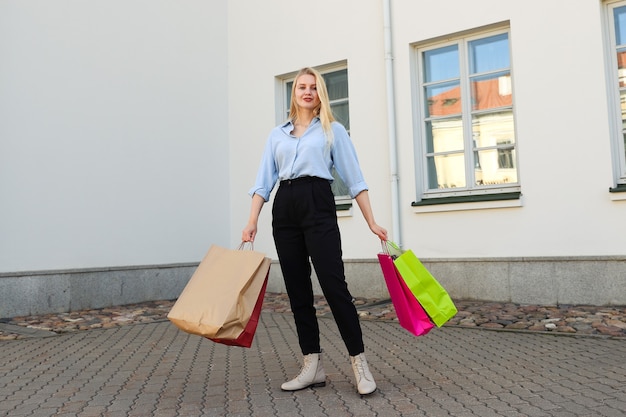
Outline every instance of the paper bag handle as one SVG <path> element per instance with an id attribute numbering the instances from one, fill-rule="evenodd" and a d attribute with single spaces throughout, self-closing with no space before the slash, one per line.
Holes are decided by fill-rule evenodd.
<path id="1" fill-rule="evenodd" d="M 385 241 L 381 240 L 382 253 L 386 255 L 389 255 L 389 249 L 388 251 L 387 241 Z"/>
<path id="2" fill-rule="evenodd" d="M 250 248 L 249 250 L 255 251 L 254 250 L 254 245 L 252 241 L 247 241 L 249 242 L 243 241 L 242 241 L 238 247 L 237 250 L 245 250 L 246 248 L 246 244 L 249 244 Z"/>
<path id="3" fill-rule="evenodd" d="M 385 241 L 381 241 L 382 250 L 385 255 L 389 255 L 393 257 L 397 257 L 403 252 L 401 248 L 395 243 L 389 240 Z M 392 252 L 394 253 L 392 256 Z"/>

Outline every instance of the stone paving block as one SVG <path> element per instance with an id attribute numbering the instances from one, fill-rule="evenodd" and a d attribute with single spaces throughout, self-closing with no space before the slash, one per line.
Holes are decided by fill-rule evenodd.
<path id="1" fill-rule="evenodd" d="M 505 402 L 498 398 L 494 399 L 491 399 L 484 402 L 485 406 L 492 410 L 494 410 L 500 413 L 514 411 L 515 409 L 512 405 Z"/>
<path id="2" fill-rule="evenodd" d="M 14 400 L 8 399 L 10 400 L 5 400 L 0 403 L 0 412 L 7 413 L 4 415 L 9 415 L 8 413 L 13 410 L 19 409 L 22 404 L 23 404 L 23 400 Z"/>
<path id="3" fill-rule="evenodd" d="M 88 401 L 89 406 L 103 406 L 105 407 L 112 403 L 113 399 L 115 398 L 111 395 L 99 395 L 95 397 Z"/>
<path id="4" fill-rule="evenodd" d="M 52 409 L 40 408 L 27 415 L 35 417 L 49 417 L 54 416 L 56 417 L 56 410 Z M 19 415 L 17 413 L 13 415 Z"/>
<path id="5" fill-rule="evenodd" d="M 603 403 L 606 405 L 606 406 L 617 410 L 625 410 L 622 408 L 624 403 L 623 401 L 615 400 L 608 400 Z"/>
<path id="6" fill-rule="evenodd" d="M 455 400 L 460 403 L 467 407 L 472 406 L 480 405 L 484 403 L 483 402 L 478 400 L 477 398 L 468 394 L 464 393 L 459 393 L 454 396 Z"/>
<path id="7" fill-rule="evenodd" d="M 118 412 L 122 413 L 132 408 L 134 401 L 131 399 L 116 399 L 116 400 L 112 402 L 112 404 L 107 407 L 107 411 L 112 412 Z"/>
<path id="8" fill-rule="evenodd" d="M 525 406 L 522 406 L 518 408 L 521 413 L 529 417 L 544 417 L 549 414 L 544 410 L 543 410 L 539 407 L 537 407 L 533 405 L 529 405 Z"/>
<path id="9" fill-rule="evenodd" d="M 152 411 L 142 410 L 130 409 L 132 410 L 128 411 L 127 417 L 152 417 L 153 415 Z"/>
<path id="10" fill-rule="evenodd" d="M 154 417 L 176 417 L 179 415 L 176 409 L 174 408 L 164 408 L 156 410 L 155 410 L 153 414 Z"/>
<path id="11" fill-rule="evenodd" d="M 572 417 L 573 414 L 567 411 L 562 409 L 558 409 L 551 412 L 550 417 Z"/>
<path id="12" fill-rule="evenodd" d="M 275 417 L 276 415 L 275 410 L 270 406 L 255 406 L 251 411 L 251 415 L 255 416 L 256 417 Z"/>
<path id="13" fill-rule="evenodd" d="M 270 396 L 264 393 L 265 394 L 254 394 L 250 395 L 249 402 L 249 403 L 255 407 L 271 407 L 272 404 L 272 400 Z"/>
<path id="14" fill-rule="evenodd" d="M 604 402 L 611 404 L 612 403 L 622 404 L 626 404 L 626 389 L 615 391 L 614 398 L 610 399 L 608 399 Z"/>
<path id="15" fill-rule="evenodd" d="M 601 406 L 594 410 L 601 416 L 614 417 L 623 417 L 624 413 L 623 409 L 617 409 L 606 406 Z"/>
<path id="16" fill-rule="evenodd" d="M 478 405 L 480 406 L 475 406 L 471 407 L 471 410 L 474 415 L 484 417 L 498 417 L 502 415 L 502 413 L 496 410 L 491 408 L 487 405 Z"/>
<path id="17" fill-rule="evenodd" d="M 571 397 L 573 394 L 568 397 L 556 392 L 554 392 L 553 387 L 550 387 L 550 390 L 546 390 L 537 394 L 542 400 L 553 404 L 557 404 L 568 401 L 571 401 Z M 541 401 L 538 400 L 533 403 L 537 404 Z"/>
<path id="18" fill-rule="evenodd" d="M 594 401 L 591 404 L 584 400 L 582 401 L 577 398 L 578 397 L 573 397 L 571 402 L 560 403 L 560 406 L 564 409 L 570 412 L 575 415 L 584 415 L 585 410 L 593 410 L 602 404 Z M 593 414 L 589 411 L 586 412 Z"/>
<path id="19" fill-rule="evenodd" d="M 232 400 L 227 402 L 226 406 L 226 410 L 230 413 L 240 413 L 249 412 L 249 403 L 245 400 Z"/>

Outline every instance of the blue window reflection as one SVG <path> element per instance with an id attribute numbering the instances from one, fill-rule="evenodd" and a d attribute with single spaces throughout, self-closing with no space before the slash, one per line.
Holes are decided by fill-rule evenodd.
<path id="1" fill-rule="evenodd" d="M 427 83 L 450 79 L 459 77 L 459 57 L 457 44 L 446 47 L 424 52 L 423 56 L 424 60 L 424 66 L 425 82 Z"/>
<path id="2" fill-rule="evenodd" d="M 469 42 L 470 48 L 470 73 L 473 74 L 497 70 L 510 67 L 508 33 L 498 35 Z"/>

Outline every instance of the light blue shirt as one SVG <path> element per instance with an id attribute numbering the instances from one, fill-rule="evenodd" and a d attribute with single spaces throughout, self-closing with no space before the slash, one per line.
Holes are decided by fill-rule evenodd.
<path id="1" fill-rule="evenodd" d="M 254 186 L 249 191 L 250 197 L 256 193 L 268 201 L 276 182 L 306 176 L 313 176 L 333 181 L 332 170 L 333 166 L 348 188 L 352 198 L 368 188 L 360 168 L 356 152 L 351 140 L 343 125 L 334 121 L 331 126 L 334 136 L 332 147 L 328 149 L 326 137 L 319 118 L 314 118 L 307 129 L 301 137 L 295 137 L 291 133 L 295 127 L 291 121 L 276 127 L 272 130 L 267 141 Z"/>

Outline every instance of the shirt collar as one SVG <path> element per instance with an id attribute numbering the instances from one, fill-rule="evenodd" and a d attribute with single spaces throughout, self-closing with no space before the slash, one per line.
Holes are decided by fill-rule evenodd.
<path id="1" fill-rule="evenodd" d="M 294 126 L 293 121 L 289 118 L 281 127 L 281 128 L 288 136 L 293 130 Z M 311 124 L 313 124 L 319 122 L 320 120 L 319 116 L 316 116 L 312 119 Z"/>

